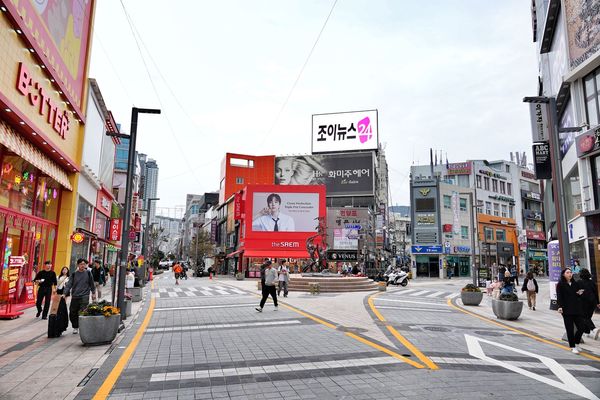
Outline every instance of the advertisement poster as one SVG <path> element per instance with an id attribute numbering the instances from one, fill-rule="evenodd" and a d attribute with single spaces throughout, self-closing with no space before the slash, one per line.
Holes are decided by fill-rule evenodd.
<path id="1" fill-rule="evenodd" d="M 379 142 L 378 131 L 378 114 L 377 110 L 366 110 L 364 111 L 348 112 L 324 114 L 316 114 L 312 116 L 312 154 L 319 153 L 351 151 L 377 150 Z"/>
<path id="2" fill-rule="evenodd" d="M 534 167 L 535 173 L 537 179 L 552 179 L 552 170 L 550 154 L 550 147 L 548 142 L 544 142 L 542 143 L 537 143 L 533 145 Z"/>
<path id="3" fill-rule="evenodd" d="M 11 300 L 17 300 L 17 285 L 19 278 L 21 269 L 24 265 L 25 261 L 24 257 L 20 256 L 9 256 L 8 275 L 8 298 Z"/>
<path id="4" fill-rule="evenodd" d="M 358 229 L 334 229 L 334 234 L 333 249 L 338 250 L 357 250 L 358 246 Z"/>
<path id="5" fill-rule="evenodd" d="M 318 224 L 317 220 L 319 216 L 319 193 L 267 192 L 254 192 L 253 197 L 252 224 L 252 230 L 256 232 L 315 232 Z"/>
<path id="6" fill-rule="evenodd" d="M 556 292 L 556 285 L 560 279 L 562 269 L 560 259 L 560 246 L 558 240 L 554 240 L 549 242 L 547 246 L 548 262 L 549 278 L 549 282 L 550 298 L 552 304 L 556 304 L 557 297 Z"/>
<path id="7" fill-rule="evenodd" d="M 374 158 L 372 152 L 367 153 L 341 154 L 295 156 L 276 157 L 275 165 L 275 183 L 281 185 L 306 185 L 325 184 L 328 196 L 372 196 L 374 188 Z"/>
<path id="8" fill-rule="evenodd" d="M 565 0 L 564 5 L 567 22 L 569 55 L 570 67 L 573 69 L 582 64 L 600 49 L 600 18 L 600 12 L 598 12 L 600 5 L 600 0 Z"/>

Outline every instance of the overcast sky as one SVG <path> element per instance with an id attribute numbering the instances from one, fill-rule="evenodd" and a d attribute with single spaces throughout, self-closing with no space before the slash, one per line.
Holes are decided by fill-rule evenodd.
<path id="1" fill-rule="evenodd" d="M 319 41 L 285 108 L 279 113 L 333 5 L 333 0 L 191 1 L 122 0 L 139 38 L 143 61 L 120 1 L 97 1 L 92 50 L 90 77 L 97 79 L 107 105 L 125 132 L 129 132 L 131 106 L 163 109 L 163 115 L 142 115 L 138 131 L 138 150 L 157 160 L 160 169 L 158 190 L 159 208 L 185 204 L 185 193 L 202 193 L 218 189 L 221 161 L 226 151 L 258 155 L 310 154 L 311 114 L 378 108 L 380 139 L 385 147 L 390 171 L 392 203 L 409 205 L 408 174 L 412 162 L 429 163 L 429 147 L 445 151 L 450 163 L 470 159 L 508 159 L 510 151 L 532 151 L 528 107 L 521 102 L 523 96 L 537 94 L 537 61 L 532 36 L 530 4 L 521 0 L 483 1 L 452 0 L 422 1 L 339 0 Z"/>

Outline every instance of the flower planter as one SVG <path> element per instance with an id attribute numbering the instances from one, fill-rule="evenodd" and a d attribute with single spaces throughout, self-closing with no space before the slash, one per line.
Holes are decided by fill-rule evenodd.
<path id="1" fill-rule="evenodd" d="M 482 292 L 461 291 L 461 298 L 463 305 L 470 306 L 478 306 L 481 302 L 483 298 L 483 292 Z"/>
<path id="2" fill-rule="evenodd" d="M 120 323 L 120 315 L 116 314 L 108 317 L 102 316 L 79 316 L 79 334 L 82 342 L 86 345 L 97 345 L 110 343 L 113 341 L 117 334 Z"/>
<path id="3" fill-rule="evenodd" d="M 127 293 L 128 292 L 131 294 L 133 303 L 134 302 L 138 302 L 141 301 L 143 297 L 142 294 L 142 288 L 138 287 L 135 287 L 127 289 Z"/>
<path id="4" fill-rule="evenodd" d="M 516 320 L 520 315 L 522 311 L 523 307 L 523 302 L 519 301 L 507 301 L 496 299 L 492 299 L 492 309 L 497 318 L 501 319 L 510 320 Z"/>

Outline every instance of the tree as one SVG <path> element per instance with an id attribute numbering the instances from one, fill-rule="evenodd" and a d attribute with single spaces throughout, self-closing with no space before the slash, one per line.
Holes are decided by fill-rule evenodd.
<path id="1" fill-rule="evenodd" d="M 188 258 L 195 260 L 196 265 L 200 264 L 205 257 L 214 255 L 214 244 L 211 240 L 210 234 L 202 229 L 198 229 L 195 236 L 193 237 L 189 247 L 188 254 Z"/>

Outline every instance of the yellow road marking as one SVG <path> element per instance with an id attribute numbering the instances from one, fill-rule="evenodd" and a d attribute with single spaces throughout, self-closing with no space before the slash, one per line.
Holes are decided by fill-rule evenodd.
<path id="1" fill-rule="evenodd" d="M 93 398 L 93 400 L 103 400 L 107 398 L 126 365 L 132 356 L 140 341 L 149 323 L 152 316 L 155 303 L 155 299 L 151 292 L 151 298 L 149 308 L 145 317 L 135 336 L 125 350 L 110 373 L 96 393 Z M 154 279 L 152 282 L 151 289 L 154 289 Z"/>
<path id="2" fill-rule="evenodd" d="M 452 303 L 451 298 L 446 301 L 448 305 L 453 308 L 464 313 L 480 319 L 487 322 L 501 327 L 512 331 L 533 339 L 553 346 L 564 350 L 571 351 L 571 348 L 535 335 L 496 321 L 469 311 L 463 309 L 457 306 Z M 600 358 L 587 353 L 582 352 L 580 355 L 595 361 L 600 361 Z"/>
<path id="3" fill-rule="evenodd" d="M 310 319 L 316 322 L 326 326 L 333 329 L 336 329 L 336 326 L 304 312 L 292 306 L 285 304 L 281 303 L 283 306 L 304 316 L 305 317 Z"/>
<path id="4" fill-rule="evenodd" d="M 424 364 L 429 368 L 433 370 L 438 370 L 439 368 L 436 364 L 423 353 L 407 339 L 398 332 L 392 325 L 386 324 L 386 328 L 391 332 L 393 336 L 418 358 Z M 368 299 L 368 303 L 372 311 L 377 317 L 381 322 L 387 322 L 384 317 L 377 309 L 374 304 L 373 299 L 382 293 L 377 293 L 372 295 Z"/>

